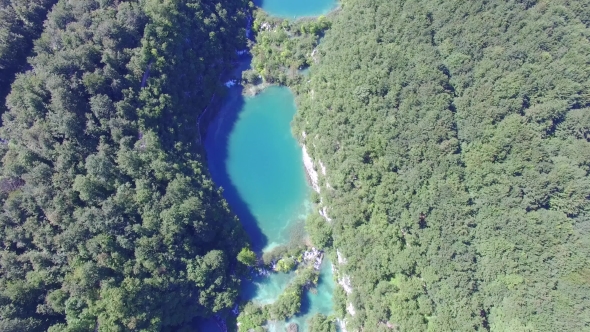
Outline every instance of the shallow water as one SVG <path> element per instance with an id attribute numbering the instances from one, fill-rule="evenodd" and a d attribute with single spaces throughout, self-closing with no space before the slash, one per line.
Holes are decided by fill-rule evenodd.
<path id="1" fill-rule="evenodd" d="M 254 0 L 255 4 L 263 9 L 268 13 L 273 16 L 285 18 L 291 18 L 293 19 L 310 16 L 317 16 L 326 14 L 337 7 L 337 0 Z"/>
<path id="2" fill-rule="evenodd" d="M 325 259 L 321 268 L 319 281 L 315 292 L 307 292 L 306 297 L 303 302 L 301 315 L 293 318 L 288 322 L 296 322 L 299 326 L 299 331 L 307 331 L 307 326 L 306 321 L 316 314 L 319 313 L 323 314 L 327 316 L 333 313 L 333 302 L 332 298 L 334 290 L 335 284 L 333 279 L 332 266 L 331 262 Z"/>
<path id="3" fill-rule="evenodd" d="M 275 246 L 288 243 L 293 236 L 300 239 L 302 234 L 296 231 L 311 210 L 309 198 L 310 189 L 306 182 L 301 149 L 292 135 L 290 125 L 296 110 L 292 93 L 286 87 L 271 87 L 254 97 L 242 97 L 240 87 L 230 88 L 230 93 L 218 114 L 209 126 L 205 142 L 209 166 L 214 182 L 224 188 L 224 196 L 243 224 L 251 239 L 252 246 L 259 253 Z M 303 302 L 301 316 L 291 319 L 300 325 L 300 331 L 305 331 L 305 321 L 318 312 L 328 314 L 332 313 L 332 292 L 334 287 L 330 262 L 323 263 L 316 294 L 308 292 Z M 293 277 L 293 273 L 288 274 L 276 273 L 266 277 L 257 277 L 251 282 L 245 282 L 240 295 L 243 299 L 252 300 L 261 304 L 269 304 L 275 301 Z M 285 322 L 280 322 L 271 327 L 271 331 L 284 331 Z"/>

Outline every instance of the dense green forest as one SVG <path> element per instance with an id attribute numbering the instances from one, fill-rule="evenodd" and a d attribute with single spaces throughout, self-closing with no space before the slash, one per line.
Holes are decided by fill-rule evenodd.
<path id="1" fill-rule="evenodd" d="M 27 59 L 33 47 L 33 41 L 40 36 L 47 13 L 56 0 L 3 0 L 0 4 L 0 114 L 5 111 L 5 99 L 10 90 L 10 85 L 16 74 L 25 69 L 27 63 Z"/>
<path id="2" fill-rule="evenodd" d="M 337 16 L 291 22 L 256 12 L 253 69 L 243 74 L 245 84 L 260 80 L 292 86 L 299 106 L 293 129 L 314 159 L 320 172 L 321 197 L 313 197 L 328 216 L 311 215 L 306 225 L 313 243 L 331 251 L 341 285 L 349 278 L 352 289 L 336 288 L 336 315 L 344 318 L 347 331 L 590 331 L 590 60 L 590 7 L 584 1 L 344 0 Z M 119 1 L 101 0 L 5 0 L 0 3 L 0 139 L 0 331 L 189 331 L 192 320 L 224 311 L 235 303 L 242 274 L 259 259 L 248 247 L 245 233 L 208 176 L 196 122 L 220 88 L 220 79 L 233 67 L 237 51 L 246 48 L 245 29 L 252 5 L 244 0 Z M 241 330 L 263 331 L 266 320 L 290 318 L 300 311 L 303 291 L 317 282 L 317 273 L 304 267 L 275 303 L 266 307 L 247 303 L 237 319 Z M 310 331 L 335 331 L 334 318 L 316 314 L 309 322 Z M 295 269 L 294 254 L 274 252 L 262 257 L 265 262 L 281 256 L 279 270 Z M 312 69 L 304 81 L 296 71 L 309 65 Z"/>
<path id="3" fill-rule="evenodd" d="M 316 18 L 308 18 L 292 21 L 285 19 L 271 17 L 259 8 L 255 12 L 253 26 L 256 42 L 251 45 L 251 52 L 253 57 L 250 70 L 244 71 L 242 75 L 244 84 L 257 84 L 260 79 L 268 83 L 292 86 L 301 83 L 301 77 L 300 70 L 308 68 L 314 61 L 315 49 L 318 45 L 321 37 L 330 26 L 330 20 L 323 15 Z"/>
<path id="4" fill-rule="evenodd" d="M 246 268 L 237 261 L 238 252 L 247 246 L 243 230 L 209 177 L 198 138 L 197 118 L 218 88 L 221 75 L 232 66 L 237 50 L 246 47 L 245 29 L 249 8 L 248 2 L 240 0 L 214 1 L 189 0 L 172 2 L 157 0 L 125 1 L 59 0 L 47 16 L 43 32 L 36 42 L 26 71 L 17 75 L 7 99 L 7 108 L 0 131 L 1 142 L 0 203 L 0 331 L 185 331 L 193 318 L 212 314 L 234 305 L 241 273 Z M 1 70 L 19 70 L 23 68 L 18 58 L 26 54 L 49 3 L 40 3 L 32 19 L 16 5 L 10 8 L 3 4 L 3 11 L 15 10 L 23 15 L 2 17 Z M 9 78 L 2 73 L 2 85 Z M 16 27 L 27 30 L 18 35 Z M 9 21 L 17 18 L 26 24 Z M 23 48 L 13 48 L 15 42 Z"/>
<path id="5" fill-rule="evenodd" d="M 590 177 L 590 7 L 585 1 L 560 1 L 346 0 L 319 46 L 318 63 L 311 66 L 310 82 L 297 87 L 299 108 L 293 130 L 313 156 L 319 171 L 321 161 L 328 175 L 321 177 L 321 198 L 331 222 L 314 215 L 307 225 L 314 241 L 337 250 L 341 257 L 338 267 L 339 279 L 350 276 L 352 291 L 348 294 L 340 287 L 335 295 L 338 314 L 345 318 L 347 331 L 386 331 L 590 331 Z"/>

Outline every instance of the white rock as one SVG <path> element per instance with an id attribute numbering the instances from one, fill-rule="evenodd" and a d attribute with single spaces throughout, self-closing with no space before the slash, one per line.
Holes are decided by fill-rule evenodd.
<path id="1" fill-rule="evenodd" d="M 342 286 L 346 293 L 348 294 L 352 293 L 352 288 L 350 278 L 348 275 L 343 275 L 345 276 L 341 279 L 338 279 L 338 284 Z"/>
<path id="2" fill-rule="evenodd" d="M 319 210 L 319 214 L 328 222 L 331 222 L 332 220 L 332 219 L 328 217 L 327 212 L 327 207 L 324 206 L 323 208 Z"/>
<path id="3" fill-rule="evenodd" d="M 308 153 L 305 145 L 304 144 L 302 148 L 303 154 L 303 159 L 304 165 L 311 182 L 312 186 L 315 191 L 319 193 L 320 192 L 320 188 L 318 184 L 318 174 L 316 170 L 314 168 L 313 161 Z"/>
<path id="4" fill-rule="evenodd" d="M 351 316 L 355 316 L 356 314 L 355 308 L 354 307 L 352 303 L 350 302 L 349 302 L 346 308 L 348 312 Z"/>
<path id="5" fill-rule="evenodd" d="M 321 160 L 319 160 L 320 167 L 323 175 L 326 176 L 326 168 L 324 164 L 323 164 Z"/>
<path id="6" fill-rule="evenodd" d="M 346 325 L 346 321 L 343 319 L 337 319 L 336 322 L 339 327 L 339 330 L 342 332 L 347 332 Z"/>
<path id="7" fill-rule="evenodd" d="M 338 264 L 342 265 L 347 263 L 347 261 L 345 257 L 340 253 L 338 249 L 336 250 L 337 256 Z"/>

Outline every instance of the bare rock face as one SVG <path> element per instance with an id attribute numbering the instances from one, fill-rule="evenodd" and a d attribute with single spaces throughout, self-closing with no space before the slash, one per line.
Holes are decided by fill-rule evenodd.
<path id="1" fill-rule="evenodd" d="M 338 283 L 342 286 L 346 293 L 348 294 L 352 293 L 352 288 L 350 278 L 350 276 L 346 275 L 344 275 L 344 277 L 340 279 L 338 279 Z"/>
<path id="2" fill-rule="evenodd" d="M 319 271 L 324 256 L 323 251 L 319 250 L 314 247 L 311 248 L 311 249 L 304 252 L 303 255 L 303 260 L 306 264 L 313 265 L 314 269 Z"/>
<path id="3" fill-rule="evenodd" d="M 321 209 L 320 208 L 319 213 L 327 222 L 331 222 L 332 220 L 332 219 L 328 217 L 327 211 L 327 207 L 325 206 Z"/>
<path id="4" fill-rule="evenodd" d="M 352 303 L 350 301 L 347 306 L 346 307 L 346 308 L 348 312 L 351 316 L 355 316 L 356 315 L 356 311 Z"/>
<path id="5" fill-rule="evenodd" d="M 342 255 L 338 249 L 336 250 L 338 263 L 340 265 L 346 264 L 347 262 L 346 258 Z"/>
<path id="6" fill-rule="evenodd" d="M 303 160 L 306 171 L 312 186 L 315 191 L 319 193 L 320 192 L 320 188 L 318 184 L 318 174 L 314 167 L 314 164 L 312 159 L 307 150 L 306 145 L 303 145 L 302 148 Z"/>

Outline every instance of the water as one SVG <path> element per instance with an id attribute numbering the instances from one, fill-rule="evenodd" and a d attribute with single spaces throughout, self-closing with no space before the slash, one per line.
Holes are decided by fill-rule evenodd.
<path id="1" fill-rule="evenodd" d="M 296 111 L 293 96 L 287 88 L 271 87 L 255 97 L 243 98 L 239 88 L 231 88 L 228 100 L 216 118 L 209 127 L 206 142 L 209 166 L 215 183 L 224 188 L 224 195 L 232 208 L 240 218 L 251 238 L 254 249 L 260 251 L 289 241 L 290 227 L 295 223 L 304 219 L 310 209 L 308 197 L 309 192 L 302 163 L 302 152 L 290 131 L 290 123 Z"/>
<path id="2" fill-rule="evenodd" d="M 321 267 L 319 281 L 315 290 L 306 292 L 302 302 L 300 314 L 285 322 L 276 322 L 268 327 L 271 332 L 280 332 L 285 331 L 285 327 L 292 322 L 297 323 L 299 327 L 299 331 L 307 331 L 307 321 L 314 315 L 318 313 L 329 315 L 333 313 L 333 303 L 332 296 L 335 286 L 333 277 L 331 261 L 325 259 Z M 256 277 L 252 283 L 248 282 L 243 285 L 241 296 L 263 305 L 269 304 L 273 303 L 284 290 L 293 277 L 295 272 L 287 273 L 279 273 L 273 274 L 268 277 Z"/>
<path id="3" fill-rule="evenodd" d="M 337 0 L 254 0 L 255 4 L 263 9 L 268 13 L 273 16 L 285 18 L 297 18 L 309 16 L 317 16 L 326 14 L 337 7 Z"/>
<path id="4" fill-rule="evenodd" d="M 291 133 L 290 124 L 296 111 L 293 94 L 286 87 L 271 87 L 254 97 L 242 97 L 240 87 L 229 88 L 229 95 L 218 114 L 209 126 L 205 142 L 209 166 L 213 180 L 224 189 L 224 196 L 250 236 L 253 249 L 259 253 L 275 246 L 288 243 L 293 237 L 301 239 L 303 234 L 297 232 L 306 216 L 311 212 L 310 189 L 306 182 L 301 149 Z M 334 287 L 330 264 L 327 260 L 322 267 L 316 294 L 308 293 L 302 302 L 302 315 L 291 320 L 300 324 L 300 331 L 305 331 L 305 321 L 316 313 L 330 314 L 332 310 L 332 291 Z M 262 304 L 269 304 L 275 301 L 291 280 L 294 273 L 287 274 L 279 273 L 264 277 L 259 277 L 245 284 L 241 293 L 242 298 Z M 270 330 L 283 331 L 286 323 L 282 322 Z"/>
<path id="5" fill-rule="evenodd" d="M 293 318 L 290 322 L 298 323 L 300 331 L 307 331 L 306 327 L 306 322 L 315 314 L 320 313 L 327 316 L 333 313 L 333 302 L 332 298 L 335 285 L 333 278 L 332 267 L 331 261 L 325 260 L 321 267 L 319 281 L 315 292 L 307 292 L 306 296 L 302 304 L 302 315 Z"/>

